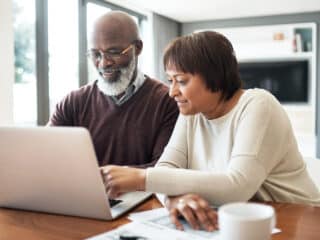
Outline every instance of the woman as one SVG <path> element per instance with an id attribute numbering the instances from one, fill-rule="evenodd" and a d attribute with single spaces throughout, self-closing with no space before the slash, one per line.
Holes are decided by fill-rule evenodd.
<path id="1" fill-rule="evenodd" d="M 264 90 L 258 89 L 242 90 L 237 62 L 232 45 L 225 37 L 217 32 L 202 32 L 179 38 L 169 45 L 164 56 L 164 66 L 169 79 L 170 87 L 170 96 L 176 100 L 181 113 L 176 124 L 173 134 L 156 167 L 145 169 L 137 169 L 109 166 L 103 169 L 107 190 L 110 195 L 114 197 L 123 192 L 135 190 L 143 190 L 153 192 L 162 193 L 172 197 L 167 198 L 166 205 L 176 226 L 181 228 L 178 218 L 179 214 L 183 215 L 194 228 L 202 227 L 208 230 L 216 229 L 216 214 L 208 207 L 209 203 L 216 205 L 237 201 L 247 201 L 251 199 L 263 201 L 289 202 L 320 205 L 320 195 L 317 188 L 308 175 L 305 164 L 300 153 L 288 118 L 286 113 L 280 104 L 271 94 Z"/>

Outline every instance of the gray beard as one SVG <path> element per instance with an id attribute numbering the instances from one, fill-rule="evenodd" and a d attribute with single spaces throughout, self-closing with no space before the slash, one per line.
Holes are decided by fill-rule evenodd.
<path id="1" fill-rule="evenodd" d="M 100 90 L 105 94 L 109 96 L 117 96 L 124 92 L 127 89 L 131 82 L 136 68 L 136 56 L 133 56 L 133 57 L 128 66 L 120 69 L 120 74 L 119 78 L 115 81 L 114 82 L 110 82 L 106 80 L 99 74 L 98 83 L 97 83 Z"/>

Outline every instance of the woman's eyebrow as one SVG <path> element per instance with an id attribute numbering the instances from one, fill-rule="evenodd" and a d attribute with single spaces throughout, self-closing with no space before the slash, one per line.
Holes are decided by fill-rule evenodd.
<path id="1" fill-rule="evenodd" d="M 166 74 L 168 78 L 172 78 L 170 77 L 176 78 L 178 76 L 183 76 L 186 74 L 182 73 L 179 73 L 172 75 L 173 76 Z"/>

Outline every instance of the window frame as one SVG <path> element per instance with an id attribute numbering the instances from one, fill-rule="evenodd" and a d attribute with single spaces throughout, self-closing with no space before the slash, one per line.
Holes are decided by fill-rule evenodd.
<path id="1" fill-rule="evenodd" d="M 49 118 L 50 111 L 49 106 L 49 67 L 48 44 L 48 0 L 36 0 L 36 28 L 35 32 L 36 36 L 36 45 L 35 49 L 36 53 L 36 71 L 37 105 L 37 125 L 44 125 L 48 122 Z"/>

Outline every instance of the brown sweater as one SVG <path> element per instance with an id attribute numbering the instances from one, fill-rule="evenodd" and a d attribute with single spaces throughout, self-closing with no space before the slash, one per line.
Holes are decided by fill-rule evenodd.
<path id="1" fill-rule="evenodd" d="M 178 109 L 174 101 L 168 96 L 168 88 L 160 82 L 147 78 L 145 82 L 131 98 L 126 102 L 119 106 L 114 103 L 111 98 L 103 94 L 98 88 L 96 82 L 92 84 L 82 87 L 66 96 L 61 102 L 57 104 L 56 109 L 50 120 L 50 125 L 57 126 L 81 126 L 87 128 L 91 135 L 98 161 L 100 166 L 110 164 L 145 167 L 153 166 L 159 158 L 170 137 L 178 115 Z"/>

